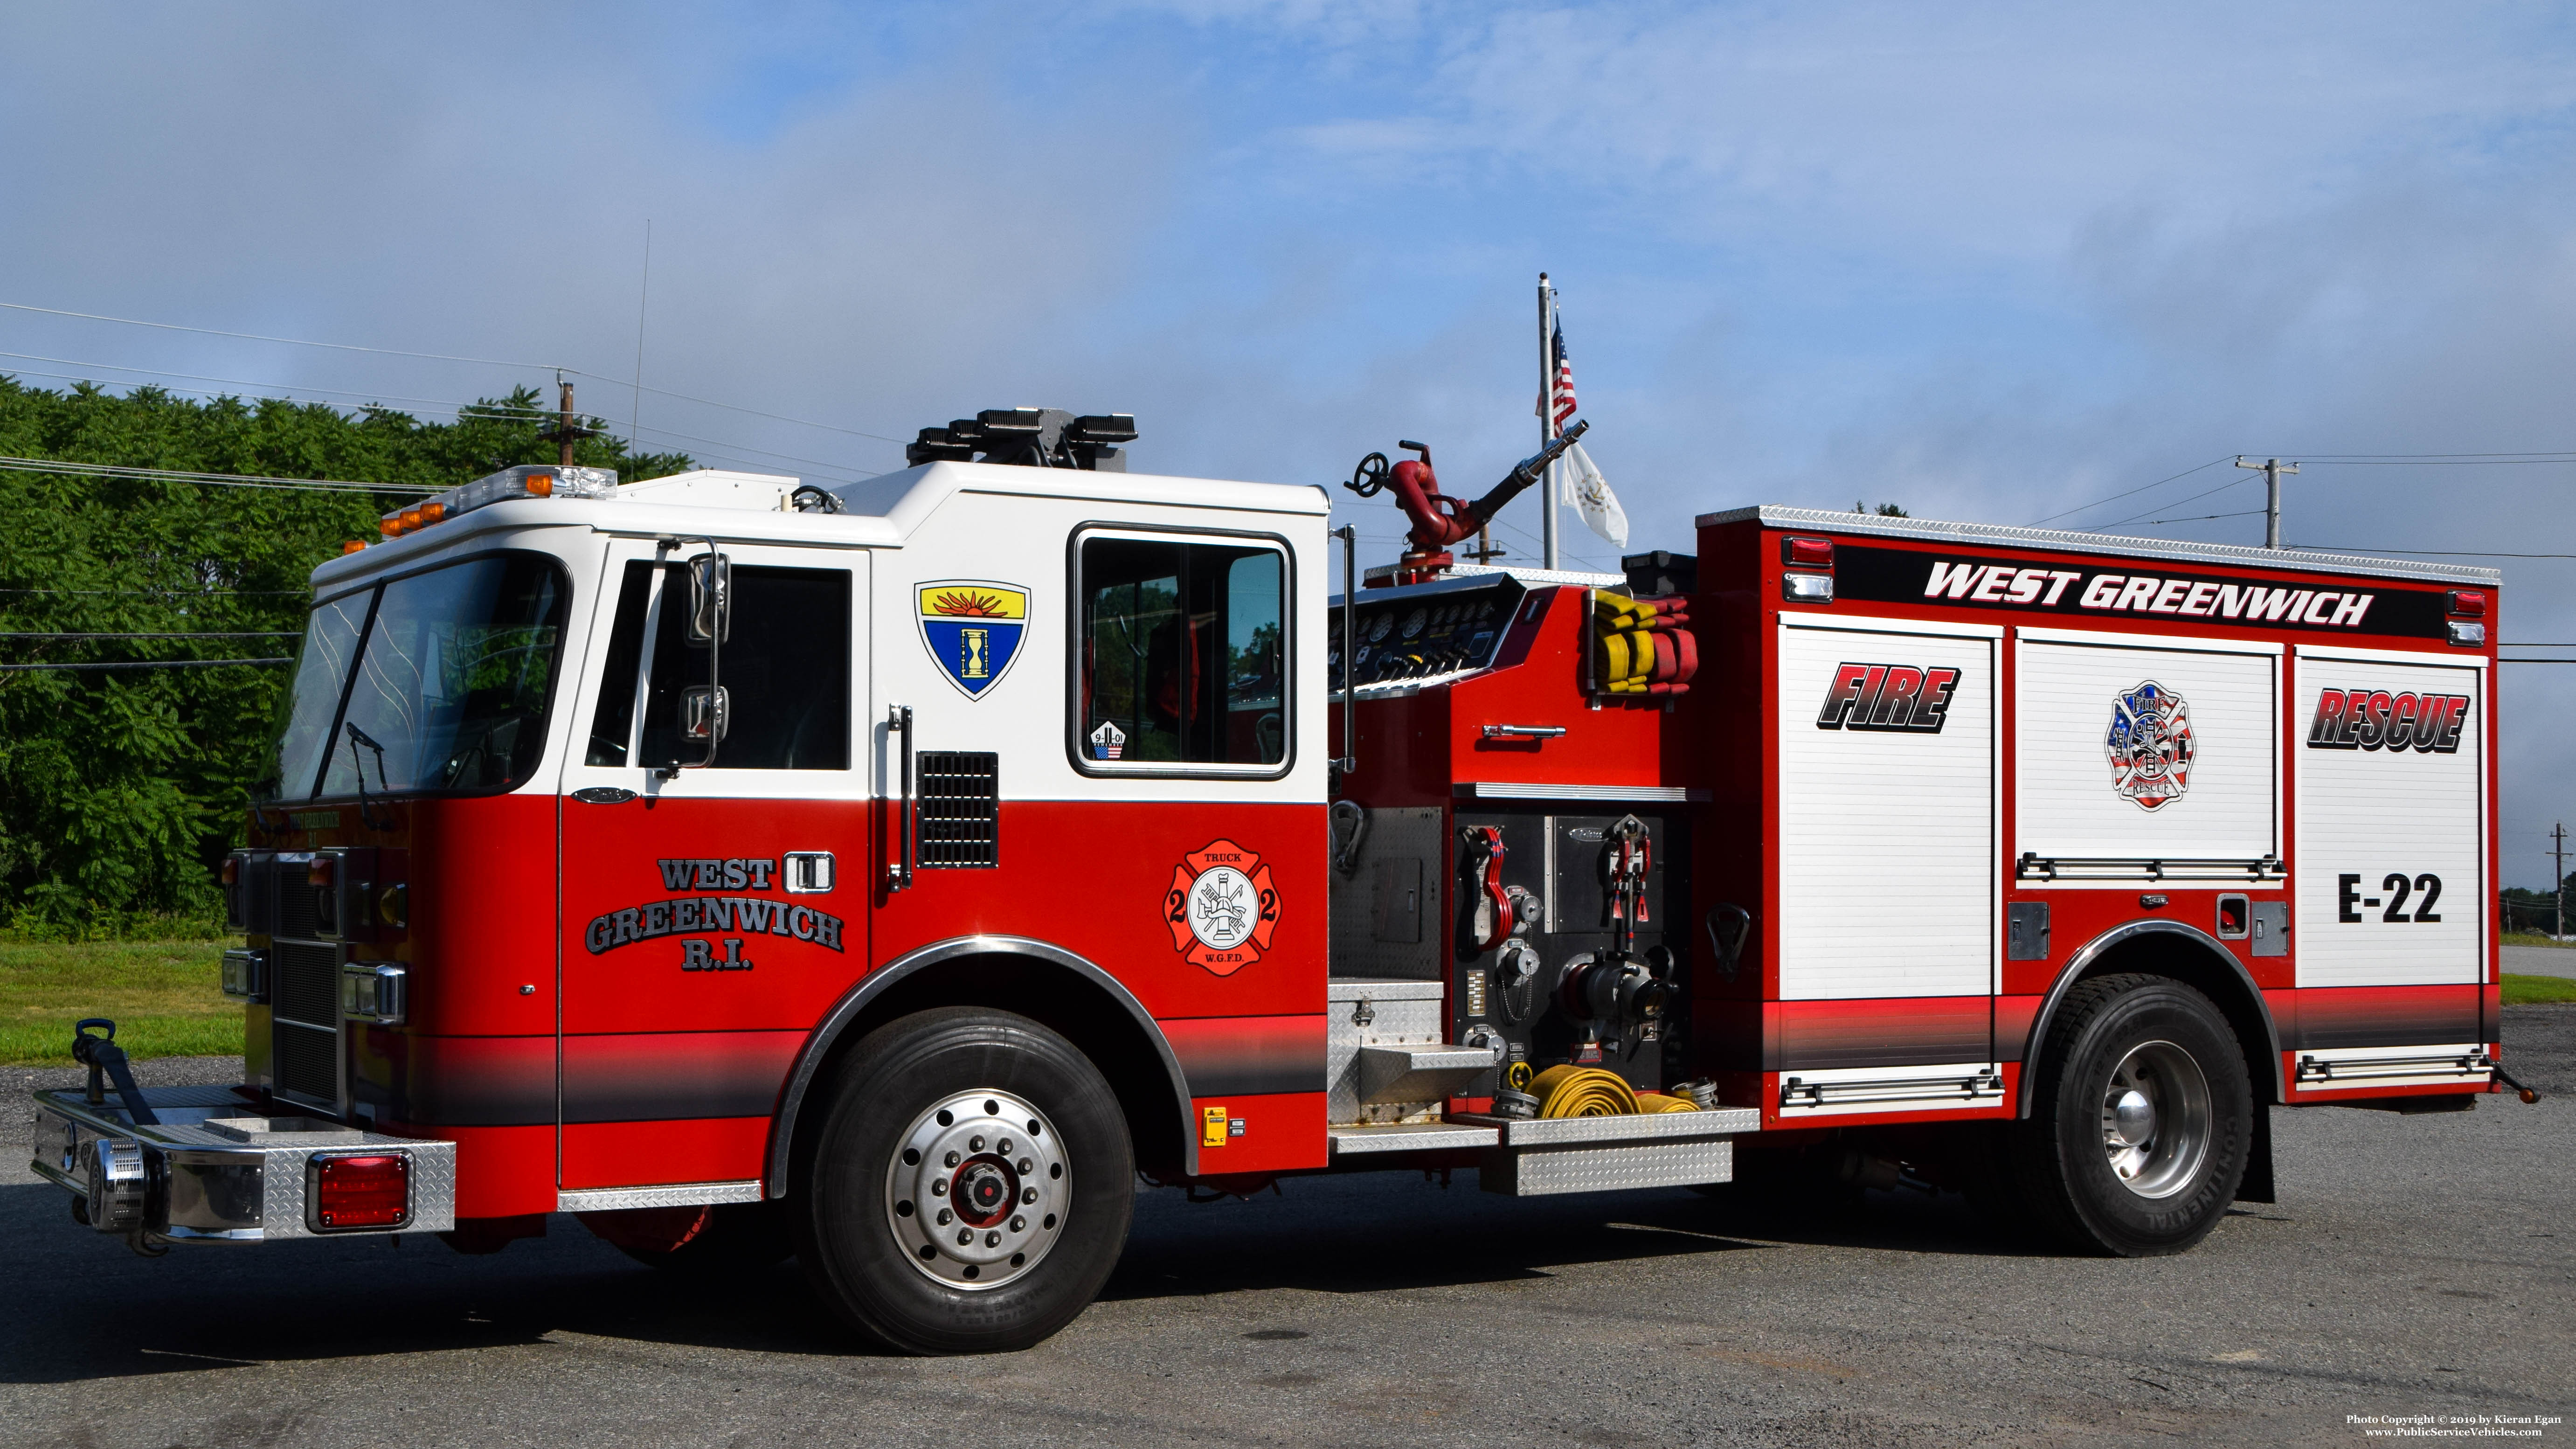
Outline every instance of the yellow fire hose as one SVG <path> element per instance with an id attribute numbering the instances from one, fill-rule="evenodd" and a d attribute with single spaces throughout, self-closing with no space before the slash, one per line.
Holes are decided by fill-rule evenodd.
<path id="1" fill-rule="evenodd" d="M 1650 1091 L 1637 1093 L 1638 1111 L 1647 1114 L 1693 1111 L 1700 1110 L 1690 1098 Z"/>
<path id="2" fill-rule="evenodd" d="M 1629 1085 L 1615 1074 L 1602 1069 L 1560 1065 L 1541 1072 L 1533 1081 L 1528 1092 L 1541 1100 L 1538 1115 L 1542 1118 L 1596 1117 L 1635 1114 L 1638 1110 L 1638 1098 Z"/>

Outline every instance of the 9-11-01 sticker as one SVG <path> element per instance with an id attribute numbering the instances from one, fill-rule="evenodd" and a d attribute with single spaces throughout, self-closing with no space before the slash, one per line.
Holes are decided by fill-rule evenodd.
<path id="1" fill-rule="evenodd" d="M 1270 870 L 1258 854 L 1223 838 L 1186 855 L 1176 867 L 1163 907 L 1175 948 L 1190 961 L 1221 977 L 1257 961 L 1271 948 L 1281 904 Z"/>

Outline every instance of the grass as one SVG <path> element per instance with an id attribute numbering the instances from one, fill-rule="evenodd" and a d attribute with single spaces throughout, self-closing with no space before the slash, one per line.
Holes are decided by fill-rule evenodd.
<path id="1" fill-rule="evenodd" d="M 220 992 L 220 956 L 228 941 L 44 943 L 0 933 L 0 1065 L 72 1065 L 69 1048 L 76 1020 L 100 1015 L 117 1021 L 117 1042 L 133 1057 L 239 1055 L 244 1031 L 242 1006 Z"/>
<path id="2" fill-rule="evenodd" d="M 2503 1003 L 2507 1005 L 2526 1005 L 2576 1002 L 2576 979 L 2506 973 L 2501 976 Z"/>

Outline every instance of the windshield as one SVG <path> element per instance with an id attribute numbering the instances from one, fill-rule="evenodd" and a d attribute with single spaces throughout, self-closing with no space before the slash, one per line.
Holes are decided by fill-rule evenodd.
<path id="1" fill-rule="evenodd" d="M 561 568 L 540 555 L 507 552 L 485 555 L 329 601 L 314 610 L 274 757 L 273 799 L 444 791 L 500 791 L 527 781 L 538 765 L 559 657 L 567 590 Z"/>

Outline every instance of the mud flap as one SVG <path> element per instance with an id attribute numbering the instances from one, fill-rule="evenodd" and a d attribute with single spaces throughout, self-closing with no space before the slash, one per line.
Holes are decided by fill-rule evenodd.
<path id="1" fill-rule="evenodd" d="M 2251 1122 L 2252 1129 L 2246 1165 L 2235 1197 L 2236 1201 L 2270 1204 L 2276 1203 L 2271 1120 L 2274 1109 L 2271 1104 L 2257 1100 Z"/>

